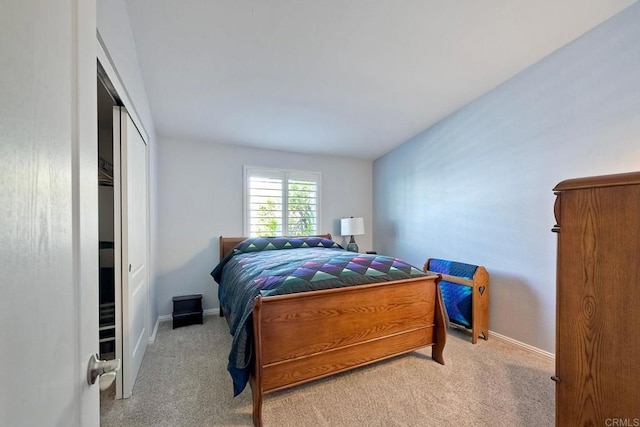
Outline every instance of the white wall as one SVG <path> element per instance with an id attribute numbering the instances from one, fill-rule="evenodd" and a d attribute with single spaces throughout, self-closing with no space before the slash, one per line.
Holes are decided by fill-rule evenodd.
<path id="1" fill-rule="evenodd" d="M 123 89 L 118 93 L 137 126 L 141 126 L 148 137 L 149 151 L 149 160 L 150 234 L 150 298 L 149 331 L 153 330 L 158 314 L 155 304 L 157 252 L 157 151 L 155 130 L 148 99 L 139 65 L 134 39 L 129 20 L 126 2 L 122 0 L 97 0 L 97 27 L 99 40 L 106 52 L 108 60 L 115 71 L 116 75 L 108 75 L 112 80 L 117 79 Z"/>
<path id="2" fill-rule="evenodd" d="M 365 220 L 366 234 L 357 238 L 361 250 L 370 250 L 372 246 L 372 161 L 298 154 L 278 151 L 236 147 L 230 145 L 160 139 L 158 162 L 158 231 L 158 255 L 157 306 L 160 314 L 170 314 L 172 310 L 171 298 L 177 295 L 202 293 L 205 309 L 218 307 L 217 286 L 209 274 L 219 259 L 219 236 L 243 236 L 243 165 L 300 170 L 321 171 L 321 220 L 318 232 L 330 232 L 339 243 L 344 242 L 339 233 L 339 218 L 350 216 L 362 216 Z"/>
<path id="3" fill-rule="evenodd" d="M 554 352 L 555 336 L 555 285 L 556 235 L 549 231 L 554 224 L 552 187 L 560 181 L 569 178 L 640 170 L 640 4 L 636 4 L 407 142 L 374 162 L 374 242 L 377 247 L 419 265 L 431 256 L 487 266 L 491 278 L 490 329 L 499 333 L 547 351 Z"/>

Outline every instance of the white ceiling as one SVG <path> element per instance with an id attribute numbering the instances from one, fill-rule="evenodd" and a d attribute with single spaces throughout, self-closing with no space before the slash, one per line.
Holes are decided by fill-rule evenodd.
<path id="1" fill-rule="evenodd" d="M 630 5 L 635 0 L 450 0 L 126 0 L 156 131 L 161 137 L 233 144 L 299 152 L 318 153 L 373 159 L 377 158 Z"/>

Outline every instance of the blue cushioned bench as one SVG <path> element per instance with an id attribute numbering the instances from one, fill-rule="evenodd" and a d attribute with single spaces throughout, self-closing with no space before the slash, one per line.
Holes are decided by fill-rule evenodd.
<path id="1" fill-rule="evenodd" d="M 481 336 L 487 341 L 489 334 L 489 275 L 484 267 L 475 265 L 440 259 L 428 259 L 424 265 L 423 271 L 440 274 L 442 278 L 440 285 L 449 320 L 453 324 L 461 326 L 471 330 L 473 344 L 477 343 L 477 339 Z"/>

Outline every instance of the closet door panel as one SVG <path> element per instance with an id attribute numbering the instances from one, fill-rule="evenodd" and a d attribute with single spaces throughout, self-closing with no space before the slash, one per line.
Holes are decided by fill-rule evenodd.
<path id="1" fill-rule="evenodd" d="M 121 352 L 123 373 L 121 382 L 122 398 L 130 397 L 148 342 L 149 332 L 148 328 L 149 298 L 148 267 L 148 189 L 147 172 L 148 168 L 147 145 L 124 108 L 117 106 L 114 110 L 114 119 L 118 115 L 119 131 L 113 133 L 119 135 L 121 166 L 120 167 L 121 179 L 120 186 L 121 216 L 121 257 L 122 273 L 121 302 L 122 348 Z"/>

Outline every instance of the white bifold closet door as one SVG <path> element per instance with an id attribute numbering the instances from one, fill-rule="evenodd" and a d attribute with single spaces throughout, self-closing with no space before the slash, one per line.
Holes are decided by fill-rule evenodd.
<path id="1" fill-rule="evenodd" d="M 116 356 L 122 360 L 122 371 L 117 380 L 116 398 L 127 398 L 131 396 L 134 384 L 145 352 L 149 337 L 148 321 L 149 303 L 148 244 L 148 166 L 147 145 L 131 118 L 123 107 L 114 107 L 114 158 L 120 158 L 119 173 L 114 169 L 114 188 L 120 189 L 120 196 L 115 195 L 116 257 L 116 277 L 121 279 L 121 285 L 116 284 L 116 307 L 121 302 L 121 310 L 116 309 Z"/>

